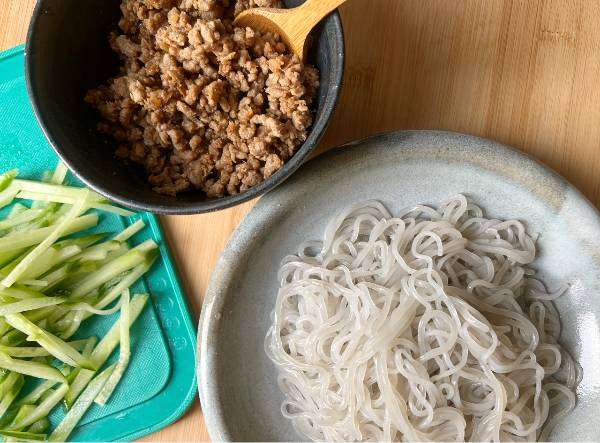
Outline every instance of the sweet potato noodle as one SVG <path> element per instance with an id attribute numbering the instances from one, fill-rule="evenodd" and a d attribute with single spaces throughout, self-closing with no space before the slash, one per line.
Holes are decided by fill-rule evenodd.
<path id="1" fill-rule="evenodd" d="M 349 207 L 327 225 L 323 239 L 302 244 L 297 254 L 285 258 L 279 272 L 280 285 L 271 327 L 266 338 L 266 352 L 278 367 L 280 387 L 286 397 L 281 409 L 301 434 L 313 440 L 342 441 L 431 441 L 520 441 L 545 440 L 555 423 L 575 406 L 574 389 L 580 379 L 581 369 L 559 343 L 560 329 L 559 316 L 552 301 L 568 288 L 548 293 L 529 266 L 535 258 L 535 244 L 520 221 L 486 219 L 481 209 L 459 194 L 435 209 L 419 205 L 392 216 L 379 201 L 369 201 Z"/>
<path id="2" fill-rule="evenodd" d="M 99 129 L 115 138 L 119 143 L 117 154 L 121 159 L 143 165 L 156 192 L 172 195 L 188 190 L 199 190 L 211 198 L 240 193 L 270 177 L 290 159 L 305 140 L 312 121 L 311 107 L 319 84 L 319 73 L 314 67 L 305 65 L 285 47 L 278 35 L 260 33 L 248 28 L 233 27 L 234 15 L 250 7 L 280 7 L 279 0 L 123 0 L 121 6 L 120 34 L 110 35 L 111 46 L 119 55 L 123 64 L 120 74 L 106 84 L 88 92 L 86 100 L 100 111 L 102 118 Z"/>

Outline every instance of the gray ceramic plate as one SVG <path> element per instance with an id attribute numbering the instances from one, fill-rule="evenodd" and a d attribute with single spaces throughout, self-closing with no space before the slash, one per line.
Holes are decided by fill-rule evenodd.
<path id="1" fill-rule="evenodd" d="M 527 222 L 530 231 L 539 233 L 539 259 L 534 263 L 547 283 L 571 282 L 573 288 L 557 302 L 563 325 L 562 342 L 583 367 L 583 380 L 578 389 L 578 407 L 553 431 L 552 440 L 600 440 L 600 224 L 599 213 L 581 194 L 562 178 L 530 158 L 497 143 L 474 137 L 443 132 L 400 132 L 368 139 L 328 153 L 306 164 L 288 181 L 261 199 L 236 232 L 218 263 L 206 297 L 202 314 L 199 344 L 199 377 L 202 405 L 211 437 L 215 440 L 250 441 L 280 441 L 301 439 L 280 413 L 281 396 L 276 383 L 276 371 L 264 353 L 263 343 L 277 289 L 276 274 L 280 260 L 304 240 L 321 237 L 324 224 L 339 210 L 358 200 L 380 198 L 392 212 L 419 202 L 435 204 L 456 193 L 464 193 L 483 206 L 488 215 L 504 218 L 518 218 Z"/>

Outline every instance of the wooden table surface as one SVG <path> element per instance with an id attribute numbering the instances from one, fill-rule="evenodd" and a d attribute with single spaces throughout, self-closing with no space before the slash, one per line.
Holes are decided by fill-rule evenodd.
<path id="1" fill-rule="evenodd" d="M 600 70 L 600 1 L 592 0 L 350 0 L 340 9 L 346 34 L 347 62 L 344 87 L 338 108 L 319 151 L 379 132 L 400 129 L 444 129 L 467 133 L 498 140 L 533 155 L 563 175 L 582 191 L 596 206 L 600 205 Z M 163 218 L 164 223 L 191 304 L 197 314 L 216 260 L 232 232 L 252 206 L 252 202 L 229 210 L 207 215 Z M 24 43 L 29 20 L 35 0 L 0 0 L 0 50 Z M 156 441 L 205 441 L 208 436 L 197 401 L 193 408 L 179 422 L 146 439 Z"/>

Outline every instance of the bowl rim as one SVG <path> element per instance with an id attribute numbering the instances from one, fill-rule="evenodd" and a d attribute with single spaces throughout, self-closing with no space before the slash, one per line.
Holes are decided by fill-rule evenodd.
<path id="1" fill-rule="evenodd" d="M 64 162 L 77 178 L 90 188 L 116 203 L 135 210 L 164 215 L 191 215 L 218 211 L 236 206 L 256 198 L 270 191 L 288 179 L 308 158 L 315 150 L 324 135 L 339 101 L 345 68 L 345 49 L 343 25 L 337 9 L 322 22 L 322 33 L 330 32 L 337 52 L 332 64 L 339 68 L 332 71 L 331 87 L 325 97 L 320 118 L 312 124 L 307 138 L 290 160 L 286 162 L 282 168 L 266 180 L 244 192 L 235 195 L 184 204 L 176 202 L 165 204 L 148 203 L 141 200 L 124 197 L 120 193 L 98 184 L 87 178 L 63 151 L 46 122 L 38 100 L 38 86 L 33 80 L 36 71 L 34 35 L 38 21 L 48 7 L 47 0 L 37 0 L 28 29 L 25 50 L 25 73 L 28 96 L 38 123 L 46 139 L 63 163 Z"/>

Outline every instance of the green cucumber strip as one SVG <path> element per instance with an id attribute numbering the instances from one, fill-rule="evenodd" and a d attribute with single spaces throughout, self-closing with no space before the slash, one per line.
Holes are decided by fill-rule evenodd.
<path id="1" fill-rule="evenodd" d="M 39 202 L 50 202 L 66 204 L 74 204 L 75 198 L 65 195 L 58 195 L 60 194 L 52 195 L 29 191 L 19 191 L 16 195 L 17 198 Z M 126 217 L 135 215 L 135 213 L 129 210 L 105 203 L 96 202 L 92 200 L 89 203 L 89 207 L 95 209 Z"/>
<path id="2" fill-rule="evenodd" d="M 82 351 L 82 355 L 87 358 L 89 358 L 94 348 L 98 341 L 97 337 L 93 336 L 86 339 L 86 343 Z M 77 377 L 80 371 L 87 371 L 87 369 L 75 368 L 69 375 L 68 379 L 70 385 Z"/>
<path id="3" fill-rule="evenodd" d="M 40 383 L 31 391 L 26 395 L 17 401 L 16 405 L 19 406 L 25 404 L 33 404 L 37 402 L 52 388 L 59 382 L 52 380 L 45 380 Z M 66 364 L 62 364 L 58 369 L 69 381 L 70 376 L 72 372 L 70 367 Z"/>
<path id="4" fill-rule="evenodd" d="M 61 382 L 65 382 L 66 380 L 62 373 L 55 368 L 47 364 L 33 361 L 14 359 L 4 352 L 0 352 L 0 367 L 7 369 L 11 371 L 25 375 L 29 375 L 33 377 L 49 380 L 53 380 Z"/>
<path id="5" fill-rule="evenodd" d="M 54 224 L 51 216 L 48 214 L 38 220 L 33 221 L 16 227 L 12 230 L 5 236 L 12 236 L 16 235 L 20 233 L 28 232 L 40 228 L 49 227 Z"/>
<path id="6" fill-rule="evenodd" d="M 6 321 L 14 328 L 26 334 L 29 340 L 37 342 L 55 357 L 63 362 L 73 366 L 80 366 L 88 368 L 93 368 L 88 360 L 84 358 L 81 354 L 63 340 L 47 331 L 37 326 L 21 314 L 10 314 L 5 317 Z"/>
<path id="7" fill-rule="evenodd" d="M 17 431 L 4 430 L 0 430 L 0 435 L 7 437 L 16 439 L 19 441 L 46 441 L 47 437 L 47 434 L 27 432 Z"/>
<path id="8" fill-rule="evenodd" d="M 86 317 L 83 316 L 87 313 L 84 311 L 67 311 L 65 316 L 61 320 L 54 323 L 53 328 L 57 331 L 62 331 L 58 334 L 61 338 L 66 340 L 76 333 L 81 323 Z"/>
<path id="9" fill-rule="evenodd" d="M 90 357 L 95 347 L 98 342 L 98 338 L 94 336 L 92 336 L 84 340 L 86 341 L 84 348 L 83 346 L 82 354 L 86 357 Z"/>
<path id="10" fill-rule="evenodd" d="M 24 300 L 34 298 L 42 298 L 46 296 L 40 292 L 19 284 L 16 284 L 9 288 L 0 288 L 0 295 L 14 298 Z"/>
<path id="11" fill-rule="evenodd" d="M 82 355 L 86 356 L 86 349 L 91 346 L 92 349 L 91 349 L 89 353 L 91 353 L 91 351 L 97 342 L 97 337 L 93 336 L 90 337 L 85 339 L 74 340 L 69 342 L 66 342 L 75 349 L 82 352 Z"/>
<path id="12" fill-rule="evenodd" d="M 128 289 L 124 293 L 121 299 L 122 303 L 121 311 L 121 315 L 119 323 L 120 339 L 120 350 L 119 359 L 114 370 L 108 380 L 95 400 L 96 404 L 105 405 L 108 400 L 116 388 L 128 366 L 131 354 L 130 345 L 130 331 L 129 308 L 130 294 Z"/>
<path id="13" fill-rule="evenodd" d="M 15 203 L 11 208 L 7 217 L 7 219 L 11 219 L 26 211 L 30 209 L 28 207 L 21 203 Z"/>
<path id="14" fill-rule="evenodd" d="M 64 218 L 45 239 L 34 248 L 13 270 L 9 275 L 0 282 L 0 284 L 6 287 L 12 286 L 21 276 L 27 272 L 29 266 L 60 238 L 74 220 L 83 212 L 87 209 L 87 203 L 89 194 L 89 190 L 81 190 L 71 209 Z"/>
<path id="15" fill-rule="evenodd" d="M 66 215 L 72 206 L 73 205 L 66 205 L 54 202 L 35 202 L 32 204 L 32 208 L 35 203 L 42 203 L 46 208 L 49 212 L 48 219 L 54 223 L 54 222 L 63 216 Z"/>
<path id="16" fill-rule="evenodd" d="M 114 240 L 120 242 L 124 242 L 128 240 L 140 231 L 146 226 L 143 220 L 139 219 L 128 227 L 119 234 L 114 237 Z"/>
<path id="17" fill-rule="evenodd" d="M 0 417 L 3 417 L 12 404 L 13 402 L 20 392 L 24 384 L 24 377 L 20 374 L 16 374 L 16 379 L 9 390 L 5 393 L 0 402 Z"/>
<path id="18" fill-rule="evenodd" d="M 20 282 L 25 285 L 33 287 L 40 288 L 39 289 L 47 287 L 48 285 L 47 281 L 43 280 L 33 279 L 19 279 L 19 283 Z"/>
<path id="19" fill-rule="evenodd" d="M 80 311 L 75 311 L 70 308 L 75 302 L 69 303 L 67 299 L 67 303 L 55 306 L 51 313 L 47 316 L 48 323 L 53 331 L 65 331 L 73 321 L 75 319 L 75 315 Z M 96 296 L 97 295 L 93 294 L 88 297 L 82 299 L 83 301 L 90 300 L 90 301 L 95 300 Z M 68 291 L 63 291 L 63 293 L 68 294 Z"/>
<path id="20" fill-rule="evenodd" d="M 12 357 L 24 358 L 41 357 L 50 355 L 44 348 L 38 347 L 13 347 L 0 345 L 0 351 Z"/>
<path id="21" fill-rule="evenodd" d="M 97 337 L 93 336 L 85 340 L 85 345 L 82 351 L 82 355 L 87 358 L 90 357 L 97 342 Z M 74 368 L 68 375 L 67 379 L 70 384 L 75 380 L 81 370 L 87 371 L 84 369 L 78 368 Z"/>
<path id="22" fill-rule="evenodd" d="M 52 171 L 47 170 L 42 172 L 41 180 L 39 181 L 46 183 L 51 183 L 51 182 L 53 175 L 53 171 Z"/>
<path id="23" fill-rule="evenodd" d="M 10 331 L 14 330 L 13 329 L 12 326 L 5 322 L 7 321 L 2 318 L 0 318 L 0 337 L 2 337 Z"/>
<path id="24" fill-rule="evenodd" d="M 111 240 L 106 242 L 92 246 L 88 248 L 82 252 L 71 258 L 70 261 L 97 261 L 106 259 L 109 253 L 118 249 L 122 245 L 116 241 Z"/>
<path id="25" fill-rule="evenodd" d="M 50 181 L 53 184 L 62 185 L 66 178 L 68 171 L 69 171 L 67 166 L 61 161 L 59 161 L 55 170 L 54 171 Z"/>
<path id="26" fill-rule="evenodd" d="M 26 427 L 49 415 L 51 411 L 63 398 L 68 390 L 68 385 L 64 383 L 54 390 L 49 390 L 50 394 L 45 397 L 33 410 L 30 410 L 28 414 L 21 418 L 17 417 L 14 425 L 8 428 L 12 430 L 21 429 Z"/>
<path id="27" fill-rule="evenodd" d="M 37 273 L 38 269 L 42 270 L 49 267 L 57 258 L 59 252 L 58 248 L 50 246 L 41 254 L 37 256 L 35 260 L 31 261 L 28 271 L 29 271 L 27 276 L 32 276 Z M 37 275 L 40 275 L 44 272 L 41 272 Z M 30 254 L 28 254 L 23 258 L 25 258 Z"/>
<path id="28" fill-rule="evenodd" d="M 12 182 L 22 191 L 38 193 L 47 195 L 62 196 L 69 197 L 75 200 L 80 196 L 80 193 L 83 188 L 41 182 L 21 179 L 16 179 Z M 91 202 L 99 202 L 103 203 L 107 200 L 96 192 L 90 190 L 89 198 Z"/>
<path id="29" fill-rule="evenodd" d="M 46 292 L 53 288 L 60 283 L 66 278 L 70 275 L 70 271 L 76 267 L 73 263 L 67 263 L 67 264 L 53 271 L 45 276 L 45 280 L 48 284 L 45 289 Z"/>
<path id="30" fill-rule="evenodd" d="M 125 217 L 129 217 L 135 215 L 135 212 L 114 205 L 108 204 L 98 203 L 94 203 L 92 208 L 106 212 L 113 213 Z"/>
<path id="31" fill-rule="evenodd" d="M 42 216 L 46 211 L 43 209 L 26 209 L 21 212 L 11 217 L 4 220 L 0 221 L 0 230 L 4 230 L 12 228 L 15 226 L 35 220 Z"/>
<path id="32" fill-rule="evenodd" d="M 3 266 L 10 262 L 21 255 L 22 253 L 26 252 L 27 248 L 22 248 L 24 249 L 18 249 L 10 251 L 0 252 L 0 266 Z"/>
<path id="33" fill-rule="evenodd" d="M 85 262 L 80 264 L 74 263 L 69 263 L 65 266 L 72 266 L 69 271 L 68 275 L 58 283 L 54 283 L 52 287 L 58 290 L 66 289 L 70 290 L 80 282 L 84 278 L 88 275 L 96 271 L 100 268 L 99 262 Z"/>
<path id="34" fill-rule="evenodd" d="M 114 369 L 114 365 L 111 365 L 92 380 L 79 397 L 61 422 L 49 436 L 49 441 L 57 441 L 64 442 L 69 436 L 102 389 Z"/>
<path id="35" fill-rule="evenodd" d="M 71 245 L 60 247 L 55 245 L 50 248 L 42 255 L 31 264 L 29 269 L 22 275 L 22 279 L 34 279 L 40 277 L 51 269 L 80 253 L 82 250 L 79 246 Z M 23 281 L 20 278 L 19 281 Z"/>
<path id="36" fill-rule="evenodd" d="M 101 367 L 112 353 L 120 341 L 120 320 L 119 318 L 104 337 L 98 344 L 92 353 L 90 358 L 97 367 Z M 71 384 L 69 391 L 65 397 L 65 404 L 67 408 L 71 407 L 74 401 L 92 378 L 94 374 L 94 371 L 82 370 Z M 142 311 L 148 299 L 148 295 L 144 294 L 139 294 L 133 296 L 129 305 L 129 327 L 133 324 Z"/>
<path id="37" fill-rule="evenodd" d="M 48 418 L 44 417 L 33 424 L 27 429 L 27 432 L 30 432 L 36 434 L 42 434 L 46 432 L 50 427 L 50 422 Z"/>
<path id="38" fill-rule="evenodd" d="M 73 311 L 74 313 L 73 319 L 67 328 L 61 332 L 60 337 L 66 340 L 71 337 L 76 333 L 80 326 L 83 319 L 83 311 Z M 86 368 L 91 369 L 95 369 L 90 363 Z"/>
<path id="39" fill-rule="evenodd" d="M 107 237 L 109 233 L 97 233 L 83 236 L 77 238 L 67 239 L 62 240 L 56 243 L 56 246 L 62 248 L 68 246 L 78 246 L 83 250 L 91 246 Z"/>
<path id="40" fill-rule="evenodd" d="M 36 203 L 41 203 L 46 204 L 50 203 L 63 204 L 67 204 L 71 205 L 76 200 L 73 197 L 59 194 L 53 195 L 46 194 L 39 192 L 27 191 L 21 190 L 17 193 L 16 198 L 24 200 L 30 200 Z M 90 204 L 94 204 L 91 201 Z"/>
<path id="41" fill-rule="evenodd" d="M 27 336 L 20 331 L 12 329 L 0 338 L 0 344 L 7 346 L 17 346 L 23 343 Z"/>
<path id="42" fill-rule="evenodd" d="M 19 188 L 14 183 L 10 183 L 7 187 L 0 192 L 0 209 L 12 203 L 19 192 Z"/>
<path id="43" fill-rule="evenodd" d="M 0 269 L 0 275 L 3 277 L 9 274 L 18 264 L 30 251 L 32 249 L 27 249 L 21 254 L 20 254 Z"/>
<path id="44" fill-rule="evenodd" d="M 23 315 L 29 320 L 34 323 L 39 322 L 43 320 L 49 316 L 51 312 L 60 307 L 60 305 L 55 305 L 57 306 L 53 306 L 42 308 L 32 311 L 25 312 Z"/>
<path id="45" fill-rule="evenodd" d="M 29 347 L 19 346 L 15 347 L 0 345 L 0 352 L 3 352 L 12 357 L 25 358 L 44 357 L 52 355 L 48 351 L 41 347 Z M 84 350 L 87 344 L 88 339 L 81 340 L 76 340 L 67 343 L 72 347 L 77 350 Z"/>
<path id="46" fill-rule="evenodd" d="M 83 315 L 86 313 L 84 305 L 94 302 L 96 295 L 91 295 L 91 296 L 84 298 L 82 302 L 73 302 L 56 306 L 53 311 L 48 317 L 48 321 L 53 330 L 64 332 L 70 325 L 80 317 L 80 322 L 89 317 Z M 75 306 L 81 303 L 83 306 Z M 89 300 L 89 303 L 86 300 Z"/>
<path id="47" fill-rule="evenodd" d="M 73 311 L 81 312 L 90 314 L 103 316 L 112 315 L 120 310 L 121 304 L 119 301 L 116 305 L 109 309 L 104 310 L 100 310 L 95 308 L 89 304 L 84 302 L 81 302 L 68 306 Z M 83 321 L 83 318 L 80 320 Z M 80 316 L 83 317 L 83 315 Z"/>
<path id="48" fill-rule="evenodd" d="M 14 169 L 6 172 L 2 174 L 0 174 L 0 191 L 4 191 L 14 180 L 18 175 L 19 174 L 19 170 L 18 169 Z"/>
<path id="49" fill-rule="evenodd" d="M 18 412 L 9 425 L 5 429 L 10 430 L 21 431 L 26 426 L 18 427 L 14 426 L 24 418 L 28 416 L 36 407 L 32 405 L 23 405 L 18 408 Z"/>
<path id="50" fill-rule="evenodd" d="M 132 249 L 125 243 L 120 243 L 120 246 L 116 250 L 108 252 L 106 258 L 102 260 L 95 261 L 91 262 L 96 264 L 100 267 L 104 266 L 112 262 L 118 258 L 124 255 Z M 84 263 L 89 263 L 87 262 L 81 262 Z"/>
<path id="51" fill-rule="evenodd" d="M 0 238 L 0 252 L 10 251 L 27 248 L 40 243 L 57 229 L 53 226 L 39 228 L 25 232 L 20 232 L 17 234 Z M 99 218 L 97 214 L 88 214 L 76 218 L 70 222 L 68 226 L 60 235 L 64 236 L 96 226 Z"/>
<path id="52" fill-rule="evenodd" d="M 124 255 L 107 264 L 81 281 L 72 293 L 72 297 L 76 298 L 84 296 L 88 294 L 93 290 L 120 274 L 129 270 L 144 262 L 146 255 L 145 250 L 141 248 L 146 246 L 151 243 L 156 247 L 158 246 L 150 240 L 129 251 Z"/>
<path id="53" fill-rule="evenodd" d="M 150 251 L 155 250 L 159 247 L 158 246 L 153 240 L 147 240 L 142 243 L 138 245 L 134 248 L 131 250 L 137 250 L 146 252 Z"/>
<path id="54" fill-rule="evenodd" d="M 48 322 L 54 326 L 57 326 L 57 322 L 63 317 L 67 314 L 69 313 L 68 307 L 65 305 L 61 305 L 63 306 L 57 306 L 53 311 L 48 317 Z"/>
<path id="55" fill-rule="evenodd" d="M 16 416 L 18 412 L 18 408 L 12 407 L 14 408 L 11 408 L 1 417 L 0 422 L 0 429 L 4 428 L 4 427 L 9 425 L 13 421 Z"/>
<path id="56" fill-rule="evenodd" d="M 97 367 L 103 365 L 120 341 L 120 325 L 121 321 L 119 318 L 92 352 L 91 358 Z M 136 294 L 131 300 L 129 304 L 129 327 L 133 324 L 142 311 L 149 297 L 147 294 Z"/>
<path id="57" fill-rule="evenodd" d="M 19 313 L 56 305 L 66 302 L 63 297 L 45 297 L 43 298 L 32 298 L 11 303 L 0 305 L 0 315 L 5 316 L 11 314 Z"/>
<path id="58" fill-rule="evenodd" d="M 70 245 L 59 248 L 59 254 L 56 262 L 51 265 L 55 266 L 65 260 L 67 260 L 82 252 L 82 248 L 76 245 Z"/>
<path id="59" fill-rule="evenodd" d="M 97 372 L 86 369 L 81 369 L 77 368 L 75 373 L 75 377 L 71 381 L 69 385 L 69 389 L 64 399 L 64 407 L 68 410 L 72 407 L 75 402 L 77 398 L 93 378 L 96 373 Z"/>
<path id="60" fill-rule="evenodd" d="M 18 405 L 32 404 L 38 401 L 42 396 L 44 394 L 50 389 L 54 387 L 59 382 L 52 380 L 45 380 L 36 386 L 32 391 L 15 403 Z"/>
<path id="61" fill-rule="evenodd" d="M 150 269 L 157 256 L 148 257 L 144 263 L 135 267 L 118 283 L 113 287 L 104 295 L 101 298 L 94 306 L 97 309 L 103 309 L 115 300 L 124 291 L 128 289 Z M 90 313 L 86 313 L 83 318 L 89 318 L 92 314 Z"/>
<path id="62" fill-rule="evenodd" d="M 15 408 L 10 408 L 2 417 L 0 421 L 0 429 L 3 429 L 4 427 L 9 425 L 15 418 L 17 416 L 17 412 L 20 412 Z M 8 441 L 8 439 L 4 439 L 4 441 Z"/>
<path id="63" fill-rule="evenodd" d="M 11 372 L 6 369 L 2 368 L 3 371 L 7 371 L 8 373 L 0 384 L 0 397 L 2 397 L 8 393 L 13 387 L 17 382 L 20 376 L 18 373 Z"/>

